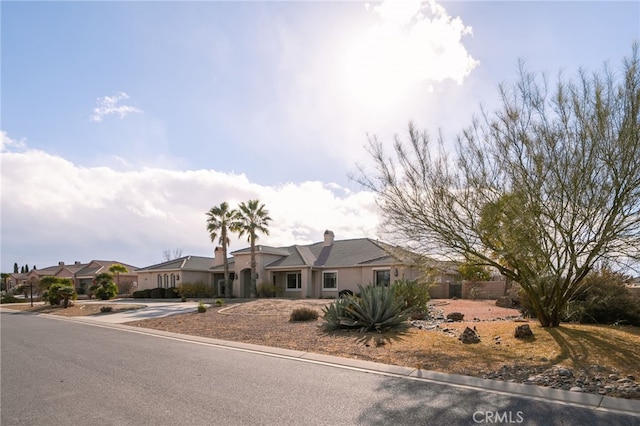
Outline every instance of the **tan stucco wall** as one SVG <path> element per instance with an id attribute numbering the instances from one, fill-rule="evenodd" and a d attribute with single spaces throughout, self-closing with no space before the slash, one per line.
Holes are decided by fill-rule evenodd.
<path id="1" fill-rule="evenodd" d="M 473 299 L 472 289 L 476 288 L 476 299 L 496 299 L 504 295 L 506 281 L 462 281 L 462 299 Z"/>

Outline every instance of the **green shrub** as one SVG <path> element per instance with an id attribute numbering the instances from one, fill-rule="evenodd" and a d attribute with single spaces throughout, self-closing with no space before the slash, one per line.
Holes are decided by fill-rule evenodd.
<path id="1" fill-rule="evenodd" d="M 177 288 L 173 287 L 171 287 L 164 290 L 164 298 L 180 298 L 180 294 Z"/>
<path id="2" fill-rule="evenodd" d="M 257 286 L 257 290 L 258 296 L 259 298 L 274 297 L 276 296 L 277 286 L 273 284 L 269 283 L 262 283 Z"/>
<path id="3" fill-rule="evenodd" d="M 18 303 L 25 302 L 25 299 L 19 299 L 12 295 L 8 294 L 3 294 L 0 299 L 0 303 L 4 304 L 7 303 Z"/>
<path id="4" fill-rule="evenodd" d="M 427 285 L 416 280 L 399 279 L 395 281 L 392 286 L 395 292 L 396 297 L 403 302 L 405 308 L 410 312 L 426 312 L 428 309 L 427 305 L 430 299 Z"/>
<path id="5" fill-rule="evenodd" d="M 313 321 L 317 320 L 319 316 L 318 312 L 314 309 L 306 307 L 298 308 L 292 311 L 289 321 L 294 322 Z"/>
<path id="6" fill-rule="evenodd" d="M 165 289 L 161 287 L 155 287 L 157 288 L 150 289 L 150 298 L 155 299 L 160 299 L 164 298 Z"/>
<path id="7" fill-rule="evenodd" d="M 205 313 L 207 309 L 203 301 L 200 301 L 197 308 L 197 312 L 200 313 Z"/>
<path id="8" fill-rule="evenodd" d="M 118 292 L 118 288 L 113 279 L 113 275 L 110 273 L 100 273 L 95 278 L 95 284 L 91 286 L 89 290 L 96 295 L 96 297 L 102 300 L 108 300 L 116 297 Z"/>
<path id="9" fill-rule="evenodd" d="M 341 328 L 358 329 L 362 332 L 369 331 L 383 332 L 407 329 L 408 310 L 404 305 L 404 301 L 396 296 L 394 287 L 371 286 L 363 287 L 359 285 L 360 297 L 348 296 L 338 299 L 323 309 L 325 325 L 325 329 L 332 330 Z"/>
<path id="10" fill-rule="evenodd" d="M 60 279 L 60 281 L 53 284 L 49 286 L 48 293 L 48 300 L 51 305 L 58 305 L 62 302 L 65 309 L 68 305 L 69 300 L 77 300 L 77 294 L 75 289 L 71 283 L 71 280 L 67 279 Z"/>
<path id="11" fill-rule="evenodd" d="M 567 305 L 566 313 L 563 320 L 584 323 L 609 324 L 622 324 L 640 326 L 640 306 L 636 299 L 632 298 L 625 284 L 627 279 L 624 275 L 607 270 L 602 270 L 590 274 L 585 280 L 585 289 L 578 294 Z"/>
<path id="12" fill-rule="evenodd" d="M 133 298 L 144 298 L 145 296 L 145 291 L 143 290 L 137 290 L 139 291 L 134 291 L 132 295 Z"/>
<path id="13" fill-rule="evenodd" d="M 112 282 L 110 283 L 105 283 L 97 288 L 95 292 L 96 297 L 102 300 L 107 300 L 115 298 L 117 294 L 118 290 L 117 285 Z"/>
<path id="14" fill-rule="evenodd" d="M 193 298 L 211 298 L 216 296 L 216 292 L 213 286 L 208 286 L 201 282 L 193 284 L 189 283 L 184 283 L 177 288 L 177 290 L 179 293 L 180 297 Z"/>
<path id="15" fill-rule="evenodd" d="M 101 306 L 100 311 L 100 312 L 105 313 L 114 311 L 112 306 Z"/>
<path id="16" fill-rule="evenodd" d="M 217 306 L 221 306 L 225 303 L 223 299 L 217 299 L 215 302 L 215 303 Z"/>

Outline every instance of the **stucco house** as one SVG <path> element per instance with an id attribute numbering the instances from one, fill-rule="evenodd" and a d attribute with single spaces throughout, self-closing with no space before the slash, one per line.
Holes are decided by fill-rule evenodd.
<path id="1" fill-rule="evenodd" d="M 125 264 L 121 262 L 96 260 L 92 260 L 86 264 L 76 260 L 73 264 L 67 264 L 61 261 L 56 265 L 38 269 L 34 269 L 24 274 L 10 274 L 8 289 L 23 285 L 33 284 L 34 291 L 38 290 L 38 283 L 44 276 L 51 276 L 71 279 L 75 287 L 79 294 L 84 294 L 93 281 L 99 273 L 109 272 L 109 267 L 114 264 L 120 264 L 126 267 L 129 272 L 124 274 L 119 274 L 118 281 L 120 288 L 134 286 L 136 282 L 137 276 L 135 272 L 136 266 Z"/>
<path id="2" fill-rule="evenodd" d="M 420 276 L 418 269 L 392 255 L 393 246 L 368 238 L 336 240 L 333 232 L 328 230 L 324 234 L 323 241 L 307 245 L 295 245 L 284 247 L 274 247 L 263 245 L 256 245 L 257 284 L 267 283 L 275 285 L 277 294 L 283 297 L 296 298 L 315 298 L 336 297 L 341 290 L 350 290 L 357 293 L 357 285 L 387 285 L 397 279 L 414 279 Z M 194 283 L 199 282 L 214 286 L 217 294 L 221 296 L 228 296 L 224 288 L 223 261 L 220 248 L 216 248 L 213 258 L 193 256 L 188 256 L 137 270 L 139 289 L 158 287 L 178 287 L 180 283 Z M 237 297 L 249 297 L 251 280 L 250 257 L 250 247 L 230 252 L 229 265 L 232 283 L 232 294 Z"/>
<path id="3" fill-rule="evenodd" d="M 138 277 L 138 290 L 150 289 L 156 287 L 169 288 L 174 287 L 178 287 L 183 283 L 203 283 L 210 286 L 219 284 L 216 280 L 216 275 L 213 270 L 215 265 L 215 258 L 198 256 L 185 256 L 179 258 L 146 267 L 140 268 L 136 270 Z M 221 288 L 216 289 L 217 294 L 224 294 L 224 283 Z M 233 265 L 232 260 L 230 260 L 230 270 L 232 271 Z M 216 248 L 216 255 L 218 252 L 218 248 Z"/>

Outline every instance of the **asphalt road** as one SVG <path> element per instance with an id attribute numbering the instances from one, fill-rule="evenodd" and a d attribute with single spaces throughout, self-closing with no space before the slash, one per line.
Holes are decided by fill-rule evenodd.
<path id="1" fill-rule="evenodd" d="M 96 325 L 36 315 L 2 312 L 0 316 L 0 422 L 2 426 L 23 425 L 284 425 L 448 425 L 503 424 L 546 425 L 640 425 L 640 416 L 627 415 L 486 391 L 361 371 L 355 369 L 220 347 L 214 345 L 127 331 L 106 325 Z"/>

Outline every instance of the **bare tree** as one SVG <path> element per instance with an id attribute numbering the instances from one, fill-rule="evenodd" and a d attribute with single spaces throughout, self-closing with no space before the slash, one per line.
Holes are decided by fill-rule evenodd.
<path id="1" fill-rule="evenodd" d="M 382 144 L 373 136 L 368 147 L 376 168 L 369 173 L 362 165 L 357 180 L 375 193 L 389 231 L 405 244 L 422 253 L 460 260 L 472 260 L 482 265 L 494 267 L 523 288 L 542 327 L 558 326 L 563 308 L 585 284 L 584 278 L 598 262 L 606 260 L 628 265 L 640 260 L 640 63 L 637 43 L 617 74 L 605 66 L 602 72 L 591 74 L 581 70 L 573 81 L 560 76 L 552 89 L 546 78 L 527 73 L 521 64 L 518 80 L 513 84 L 499 86 L 501 106 L 494 112 L 485 111 L 458 137 L 455 156 L 447 154 L 442 136 L 433 147 L 427 134 L 409 124 L 408 143 L 396 138 L 391 156 L 387 156 Z"/>
<path id="2" fill-rule="evenodd" d="M 165 261 L 169 261 L 180 258 L 181 257 L 183 252 L 181 248 L 177 248 L 172 251 L 173 250 L 167 249 L 163 250 L 162 255 L 163 260 Z"/>

